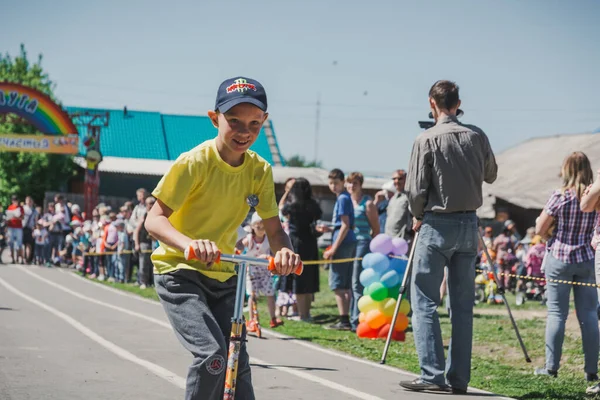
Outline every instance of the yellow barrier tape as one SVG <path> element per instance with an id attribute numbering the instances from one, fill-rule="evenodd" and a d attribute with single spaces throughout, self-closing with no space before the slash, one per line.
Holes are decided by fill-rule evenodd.
<path id="1" fill-rule="evenodd" d="M 573 285 L 578 286 L 584 286 L 589 287 L 600 288 L 600 284 L 596 284 L 583 282 L 578 282 L 563 280 L 559 280 L 548 278 L 536 277 L 519 275 L 507 273 L 497 273 L 498 276 L 508 276 L 525 280 L 544 281 L 550 283 L 556 283 Z M 476 272 L 489 272 L 488 270 L 476 269 Z"/>
<path id="2" fill-rule="evenodd" d="M 546 278 L 520 275 L 505 273 L 497 273 L 498 276 L 508 276 L 524 280 L 541 281 L 545 281 L 551 283 L 569 284 L 570 285 L 600 288 L 600 284 L 596 284 L 583 282 L 578 282 L 563 280 L 550 279 Z M 362 258 L 349 258 L 329 260 L 317 260 L 303 261 L 303 265 L 325 265 L 332 264 L 347 263 L 362 260 Z M 83 253 L 84 256 L 97 256 L 119 254 L 132 254 L 135 252 L 131 250 L 125 250 L 120 253 L 114 251 L 101 253 L 93 252 Z M 397 256 L 390 256 L 390 258 L 402 259 L 406 259 L 405 257 Z M 144 250 L 137 253 L 152 253 L 152 250 Z M 476 272 L 480 273 L 488 271 L 477 268 Z"/>
<path id="3" fill-rule="evenodd" d="M 96 252 L 84 252 L 83 255 L 86 256 L 101 256 L 106 255 L 123 254 L 144 253 L 151 253 L 154 251 L 152 250 L 145 250 L 137 252 L 136 252 L 132 250 L 125 250 L 120 252 L 114 251 L 104 252 L 100 253 Z"/>

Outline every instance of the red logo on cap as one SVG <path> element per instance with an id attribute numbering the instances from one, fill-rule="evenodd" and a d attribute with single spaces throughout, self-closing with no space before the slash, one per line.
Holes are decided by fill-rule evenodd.
<path id="1" fill-rule="evenodd" d="M 241 93 L 249 89 L 255 91 L 257 90 L 255 85 L 247 82 L 245 79 L 238 79 L 234 81 L 234 83 L 226 88 L 226 92 L 229 93 L 233 93 L 231 92 L 237 91 Z"/>

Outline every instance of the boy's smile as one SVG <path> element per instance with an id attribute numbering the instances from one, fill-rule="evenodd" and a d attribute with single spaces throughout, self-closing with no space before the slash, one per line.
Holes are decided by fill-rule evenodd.
<path id="1" fill-rule="evenodd" d="M 212 111 L 208 113 L 213 123 L 218 129 L 217 146 L 222 157 L 226 162 L 234 164 L 243 162 L 243 153 L 249 149 L 256 140 L 264 122 L 269 115 L 264 112 L 253 104 L 247 103 L 242 103 L 233 107 L 225 113 L 219 113 Z"/>

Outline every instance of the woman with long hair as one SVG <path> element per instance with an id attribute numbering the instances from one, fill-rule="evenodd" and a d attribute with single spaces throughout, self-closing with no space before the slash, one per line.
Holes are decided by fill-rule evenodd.
<path id="1" fill-rule="evenodd" d="M 584 371 L 588 382 L 598 381 L 599 332 L 597 311 L 598 297 L 595 287 L 555 283 L 559 280 L 580 283 L 596 283 L 594 268 L 594 254 L 591 243 L 596 217 L 596 211 L 586 213 L 580 210 L 580 202 L 586 188 L 592 183 L 593 175 L 589 159 L 583 152 L 574 152 L 565 159 L 560 172 L 563 186 L 552 194 L 536 223 L 536 234 L 548 237 L 548 231 L 555 226 L 547 244 L 547 253 L 544 260 L 545 275 L 547 279 L 547 299 L 548 314 L 546 326 L 546 367 L 536 369 L 535 374 L 556 377 L 559 368 L 565 331 L 565 325 L 569 310 L 569 300 L 571 288 L 573 288 L 576 314 L 581 328 L 584 357 Z"/>
<path id="2" fill-rule="evenodd" d="M 287 200 L 281 210 L 283 215 L 289 220 L 289 235 L 295 252 L 300 255 L 302 260 L 318 260 L 318 255 L 317 237 L 313 225 L 322 217 L 322 211 L 318 203 L 314 200 L 310 183 L 304 178 L 297 178 L 290 189 Z M 319 291 L 319 267 L 315 265 L 305 265 L 302 275 L 293 277 L 293 290 L 296 296 L 297 307 L 300 320 L 308 322 L 311 320 L 310 311 L 313 294 Z M 285 278 L 290 279 L 290 275 Z"/>

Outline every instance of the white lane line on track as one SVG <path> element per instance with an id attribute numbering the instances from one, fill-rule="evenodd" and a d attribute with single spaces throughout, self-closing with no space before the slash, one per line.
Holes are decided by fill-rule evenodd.
<path id="1" fill-rule="evenodd" d="M 310 374 L 287 367 L 278 366 L 250 356 L 250 362 L 267 365 L 300 378 L 320 384 L 324 386 L 361 399 L 370 400 L 383 400 L 382 398 L 363 392 L 345 386 Z M 156 323 L 171 330 L 171 325 L 161 321 L 120 307 L 114 306 L 91 299 L 74 291 L 40 276 L 25 269 L 14 267 L 56 288 L 74 296 L 114 310 L 123 312 L 129 315 L 138 317 L 154 323 Z"/>
<path id="2" fill-rule="evenodd" d="M 54 308 L 49 306 L 22 292 L 6 282 L 4 279 L 0 278 L 0 285 L 4 286 L 6 289 L 63 320 L 81 333 L 102 346 L 114 354 L 123 359 L 136 364 L 146 369 L 152 373 L 181 389 L 185 389 L 186 385 L 186 380 L 172 372 L 158 365 L 143 359 L 139 358 L 126 350 L 103 338 L 87 327 L 80 323 L 70 316 Z"/>
<path id="3" fill-rule="evenodd" d="M 290 367 L 278 366 L 261 360 L 251 356 L 250 361 L 253 363 L 262 364 L 291 374 L 303 379 L 311 381 L 358 398 L 368 400 L 383 400 L 382 398 L 352 389 L 346 386 L 303 372 Z"/>
<path id="4" fill-rule="evenodd" d="M 268 335 L 280 339 L 284 339 L 307 348 L 314 350 L 333 356 L 375 367 L 383 369 L 391 372 L 400 373 L 414 377 L 419 377 L 419 375 L 397 368 L 377 363 L 372 361 L 359 358 L 331 350 L 323 348 L 305 341 L 294 338 L 294 337 L 279 333 L 269 329 L 262 328 L 262 331 Z"/>
<path id="5" fill-rule="evenodd" d="M 112 309 L 118 311 L 122 312 L 129 315 L 134 316 L 159 325 L 166 328 L 171 329 L 171 325 L 166 322 L 120 307 L 105 303 L 81 294 L 65 287 L 52 281 L 42 277 L 37 274 L 22 268 L 14 267 L 17 269 L 43 282 L 64 292 L 86 301 Z"/>
<path id="6" fill-rule="evenodd" d="M 133 294 L 101 284 L 90 280 L 79 275 L 71 272 L 67 274 L 77 280 L 79 280 L 96 287 L 113 293 L 121 296 L 131 298 L 139 301 L 157 306 L 162 307 L 158 301 L 150 300 L 142 297 L 138 295 Z"/>
<path id="7" fill-rule="evenodd" d="M 294 343 L 313 350 L 329 355 L 375 367 L 396 373 L 400 373 L 414 377 L 419 377 L 419 375 L 394 367 L 380 364 L 338 352 L 326 349 L 301 340 L 297 340 L 296 338 L 275 332 L 271 330 L 263 328 L 263 332 L 264 332 L 273 337 L 281 339 L 293 340 Z M 157 306 L 161 306 L 158 301 L 150 300 L 137 295 L 125 292 L 87 279 L 74 273 L 69 273 L 67 274 L 77 280 L 80 280 L 88 284 L 113 293 Z M 489 392 L 481 391 L 483 393 L 487 393 Z"/>
<path id="8" fill-rule="evenodd" d="M 267 334 L 276 338 L 290 340 L 294 343 L 307 348 L 329 355 L 352 361 L 373 367 L 379 368 L 390 372 L 402 374 L 416 378 L 420 375 L 398 368 L 359 358 L 354 356 L 323 348 L 314 344 L 285 335 L 263 327 L 262 331 Z M 140 296 L 122 291 L 84 278 L 74 273 L 69 273 L 74 279 L 81 280 L 88 284 L 113 293 L 147 303 L 160 306 L 160 302 L 147 299 Z M 469 387 L 469 391 L 485 394 L 492 394 L 491 392 Z"/>

